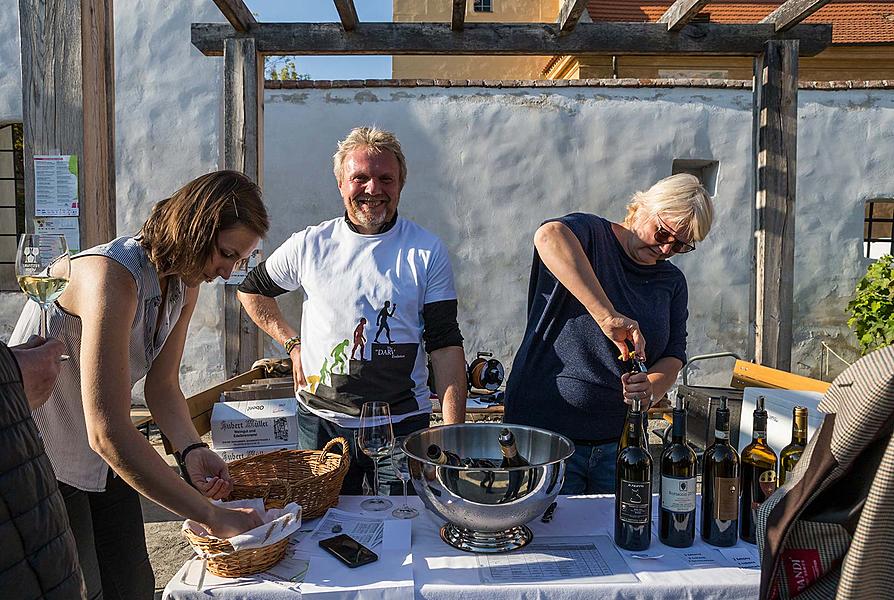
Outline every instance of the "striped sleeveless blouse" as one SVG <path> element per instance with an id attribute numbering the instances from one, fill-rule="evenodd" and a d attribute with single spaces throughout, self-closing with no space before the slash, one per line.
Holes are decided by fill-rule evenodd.
<path id="1" fill-rule="evenodd" d="M 89 447 L 81 394 L 80 361 L 81 321 L 54 303 L 48 307 L 48 335 L 62 340 L 70 359 L 64 363 L 49 400 L 32 413 L 58 480 L 84 491 L 104 491 L 109 466 Z M 170 278 L 165 306 L 161 306 L 162 298 L 157 271 L 135 237 L 122 237 L 77 254 L 72 260 L 85 256 L 103 256 L 124 266 L 134 278 L 137 289 L 137 306 L 129 337 L 130 387 L 146 375 L 179 317 L 185 302 L 185 288 L 180 278 Z M 36 303 L 28 301 L 17 323 L 9 345 L 20 344 L 39 331 L 40 312 Z"/>

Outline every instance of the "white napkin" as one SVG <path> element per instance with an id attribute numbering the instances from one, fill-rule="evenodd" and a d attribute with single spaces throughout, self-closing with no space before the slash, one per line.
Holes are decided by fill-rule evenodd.
<path id="1" fill-rule="evenodd" d="M 277 542 L 287 537 L 299 529 L 301 522 L 302 507 L 294 502 L 281 509 L 275 509 L 265 510 L 262 498 L 242 500 L 228 502 L 214 501 L 218 505 L 225 508 L 254 508 L 262 518 L 264 524 L 256 528 L 227 539 L 235 550 L 251 549 L 266 546 Z M 183 528 L 188 528 L 198 535 L 205 537 L 214 537 L 199 524 L 194 521 L 188 519 L 183 523 Z"/>

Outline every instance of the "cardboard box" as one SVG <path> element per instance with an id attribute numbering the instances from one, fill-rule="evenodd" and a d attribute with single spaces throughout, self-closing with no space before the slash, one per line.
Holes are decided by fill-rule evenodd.
<path id="1" fill-rule="evenodd" d="M 279 450 L 294 450 L 298 448 L 296 443 L 291 445 L 281 445 L 257 447 L 237 448 L 221 448 L 215 447 L 211 449 L 222 458 L 225 462 L 231 462 L 245 458 L 260 455 Z"/>
<path id="2" fill-rule="evenodd" d="M 293 396 L 284 398 L 246 399 L 235 401 L 222 401 L 215 404 L 212 410 L 211 421 L 212 442 L 215 447 L 233 449 L 238 448 L 289 445 L 297 444 L 297 399 Z M 237 394 L 254 394 L 254 392 L 224 392 L 223 397 L 230 398 Z"/>

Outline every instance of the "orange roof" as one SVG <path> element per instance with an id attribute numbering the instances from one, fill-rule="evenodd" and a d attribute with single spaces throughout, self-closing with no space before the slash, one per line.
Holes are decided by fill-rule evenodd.
<path id="1" fill-rule="evenodd" d="M 833 27 L 833 44 L 894 43 L 894 2 L 837 0 L 830 2 L 806 19 L 804 23 L 831 23 Z M 673 2 L 669 0 L 589 0 L 588 11 L 593 21 L 647 22 L 655 22 Z M 710 14 L 710 22 L 736 24 L 757 23 L 783 3 L 778 0 L 758 0 L 750 2 L 722 0 L 707 3 L 701 12 Z"/>

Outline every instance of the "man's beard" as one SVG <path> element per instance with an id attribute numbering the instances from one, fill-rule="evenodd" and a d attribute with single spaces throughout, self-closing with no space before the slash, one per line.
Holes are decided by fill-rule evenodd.
<path id="1" fill-rule="evenodd" d="M 386 223 L 388 219 L 388 214 L 387 207 L 390 202 L 387 196 L 382 195 L 374 197 L 364 195 L 351 200 L 351 204 L 353 215 L 359 224 L 365 227 L 372 228 L 376 228 L 380 227 Z M 363 210 L 369 199 L 382 202 L 371 211 Z"/>

